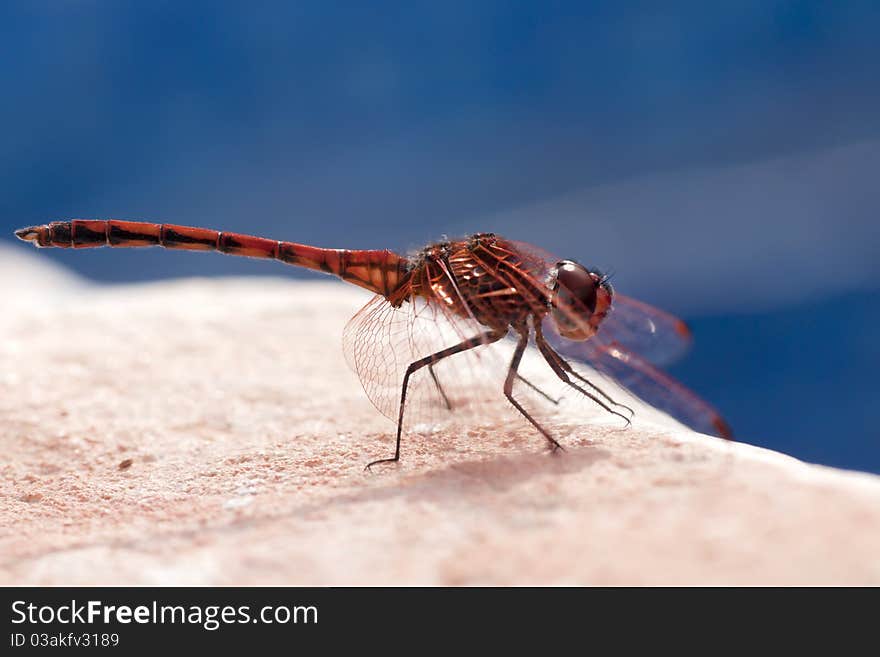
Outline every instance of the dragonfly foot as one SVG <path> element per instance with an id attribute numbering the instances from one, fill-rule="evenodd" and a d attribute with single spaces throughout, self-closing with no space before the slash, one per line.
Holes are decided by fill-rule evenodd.
<path id="1" fill-rule="evenodd" d="M 379 464 L 386 463 L 395 463 L 399 461 L 399 457 L 395 457 L 393 458 L 389 458 L 377 460 L 369 463 L 365 466 L 364 471 L 368 471 L 372 473 L 372 467 Z"/>
<path id="2" fill-rule="evenodd" d="M 551 440 L 550 450 L 551 454 L 555 454 L 560 451 L 565 452 L 565 448 L 558 442 L 554 440 Z"/>
<path id="3" fill-rule="evenodd" d="M 630 421 L 635 415 L 635 410 L 626 405 L 615 402 L 613 402 L 614 405 L 618 407 L 626 410 L 630 415 Z"/>

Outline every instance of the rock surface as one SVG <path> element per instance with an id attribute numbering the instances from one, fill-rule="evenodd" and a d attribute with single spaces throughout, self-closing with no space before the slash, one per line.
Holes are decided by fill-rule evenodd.
<path id="1" fill-rule="evenodd" d="M 375 410 L 345 363 L 340 344 L 344 323 L 368 297 L 339 283 L 256 279 L 192 280 L 112 287 L 85 284 L 21 248 L 1 247 L 0 270 L 4 291 L 0 316 L 0 584 L 880 584 L 880 477 L 815 466 L 741 443 L 725 443 L 661 421 L 638 422 L 628 430 L 590 418 L 555 417 L 552 428 L 562 433 L 568 452 L 552 457 L 530 427 L 501 417 L 406 438 L 403 463 L 365 474 L 364 463 L 391 454 L 393 424 Z"/>

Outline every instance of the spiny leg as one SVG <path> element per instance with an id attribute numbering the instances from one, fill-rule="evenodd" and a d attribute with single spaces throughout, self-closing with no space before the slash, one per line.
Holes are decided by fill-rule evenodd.
<path id="1" fill-rule="evenodd" d="M 452 409 L 452 405 L 442 386 L 439 381 L 434 369 L 433 364 L 428 365 L 429 372 L 442 399 L 447 409 L 451 411 Z M 525 378 L 521 374 L 517 373 L 515 377 L 521 381 L 536 392 L 552 403 L 558 405 L 559 400 L 555 399 Z"/>
<path id="2" fill-rule="evenodd" d="M 612 405 L 624 409 L 629 412 L 631 420 L 635 414 L 634 409 L 622 403 L 617 402 L 600 388 L 579 373 L 566 361 L 556 352 L 552 351 L 553 355 L 557 358 L 560 365 L 569 374 L 575 377 L 587 385 L 595 391 Z"/>
<path id="3" fill-rule="evenodd" d="M 555 399 L 517 372 L 516 377 L 517 378 L 533 390 L 555 405 L 558 405 L 560 400 L 559 399 Z"/>
<path id="4" fill-rule="evenodd" d="M 394 457 L 373 461 L 364 468 L 368 471 L 372 466 L 382 463 L 399 461 L 400 455 L 400 448 L 406 398 L 409 379 L 412 374 L 423 367 L 431 365 L 445 358 L 481 345 L 490 344 L 499 340 L 507 334 L 506 330 L 490 331 L 428 356 L 411 363 L 408 367 L 403 379 L 399 411 L 395 453 Z"/>
<path id="5" fill-rule="evenodd" d="M 612 405 L 624 409 L 630 413 L 630 420 L 635 414 L 635 410 L 624 404 L 618 402 L 611 397 L 600 388 L 579 373 L 563 358 L 545 342 L 548 352 L 544 354 L 545 358 L 549 356 L 553 358 L 565 372 L 573 376 L 590 387 L 608 402 Z M 540 340 L 544 340 L 542 335 Z"/>
<path id="6" fill-rule="evenodd" d="M 580 375 L 558 354 L 551 347 L 546 341 L 540 329 L 536 325 L 536 344 L 547 362 L 561 380 L 590 399 L 610 413 L 624 419 L 628 427 L 631 423 L 631 418 L 616 411 L 598 397 L 592 394 L 570 379 L 569 374 L 573 374 L 577 378 L 585 382 L 613 405 L 624 408 L 634 415 L 633 409 L 615 401 L 603 391 Z"/>
<path id="7" fill-rule="evenodd" d="M 441 385 L 433 367 L 433 363 L 429 363 L 428 368 L 429 372 L 435 384 L 435 385 L 445 404 L 447 409 L 451 411 L 452 410 L 452 406 L 442 386 Z"/>
<path id="8" fill-rule="evenodd" d="M 515 349 L 504 385 L 504 393 L 508 400 L 551 444 L 553 451 L 563 448 L 550 434 L 546 429 L 531 416 L 513 396 L 513 386 L 522 357 L 525 350 L 528 345 L 529 335 L 528 329 L 519 328 L 520 338 Z"/>
<path id="9" fill-rule="evenodd" d="M 548 344 L 541 327 L 540 323 L 535 323 L 535 341 L 540 349 L 545 359 L 551 358 L 565 371 L 589 386 L 603 397 L 608 403 L 619 408 L 623 408 L 630 412 L 630 417 L 634 416 L 636 412 L 628 406 L 616 401 L 601 388 L 591 381 L 583 376 L 576 370 Z"/>
<path id="10" fill-rule="evenodd" d="M 552 358 L 564 371 L 578 379 L 590 387 L 612 405 L 627 410 L 631 414 L 631 418 L 635 415 L 635 411 L 627 405 L 617 402 L 600 388 L 577 372 L 574 368 L 547 343 L 542 331 L 540 324 L 536 324 L 535 328 L 536 336 L 536 343 L 546 359 Z"/>

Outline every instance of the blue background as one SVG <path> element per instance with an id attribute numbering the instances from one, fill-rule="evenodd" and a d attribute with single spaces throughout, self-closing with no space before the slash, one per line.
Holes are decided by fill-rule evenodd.
<path id="1" fill-rule="evenodd" d="M 325 246 L 407 250 L 442 236 L 489 229 L 614 272 L 617 288 L 689 319 L 697 338 L 693 352 L 671 371 L 723 410 L 741 439 L 823 463 L 880 472 L 880 433 L 876 419 L 880 264 L 880 5 L 873 2 L 690 2 L 680 3 L 490 2 L 324 3 L 152 2 L 4 2 L 0 8 L 0 186 L 0 239 L 10 240 L 14 227 L 70 217 L 149 219 L 247 232 Z M 238 274 L 308 276 L 264 262 L 168 252 L 98 250 L 42 254 L 102 282 L 192 275 Z"/>

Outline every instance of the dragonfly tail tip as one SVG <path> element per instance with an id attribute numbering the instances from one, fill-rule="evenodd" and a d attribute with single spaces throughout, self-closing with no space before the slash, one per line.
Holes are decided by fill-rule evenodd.
<path id="1" fill-rule="evenodd" d="M 39 236 L 39 227 L 35 226 L 32 226 L 19 229 L 15 231 L 15 236 L 22 241 L 26 241 L 33 242 L 37 240 Z"/>

